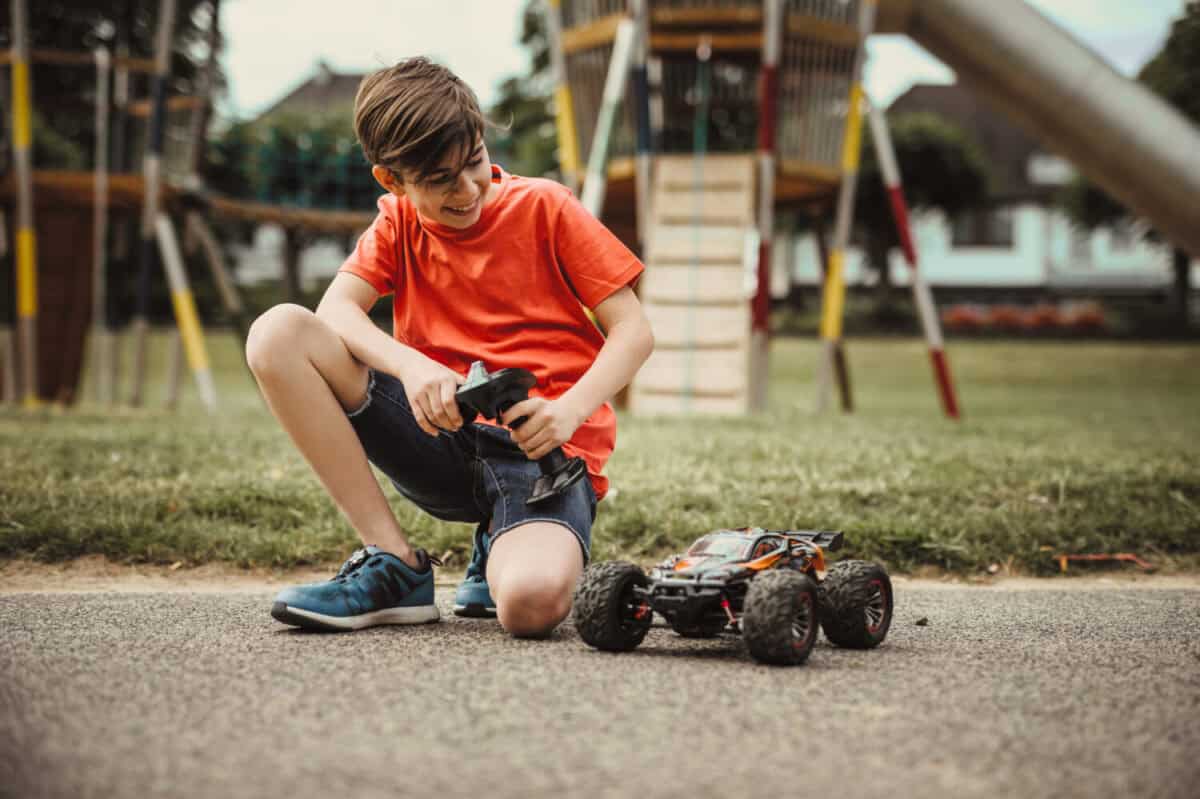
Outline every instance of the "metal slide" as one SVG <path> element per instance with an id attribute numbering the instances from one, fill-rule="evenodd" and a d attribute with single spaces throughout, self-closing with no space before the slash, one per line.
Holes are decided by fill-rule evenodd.
<path id="1" fill-rule="evenodd" d="M 878 32 L 906 34 L 958 73 L 958 78 L 1024 127 L 1052 150 L 1072 161 L 1079 170 L 1160 230 L 1174 244 L 1200 260 L 1200 130 L 1151 91 L 1121 75 L 1066 32 L 1020 0 L 882 0 Z"/>

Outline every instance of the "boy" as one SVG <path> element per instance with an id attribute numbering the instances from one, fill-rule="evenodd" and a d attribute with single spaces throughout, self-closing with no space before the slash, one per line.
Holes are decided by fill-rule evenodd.
<path id="1" fill-rule="evenodd" d="M 275 306 L 255 321 L 247 340 L 247 360 L 270 407 L 363 542 L 332 581 L 284 589 L 276 598 L 271 615 L 287 624 L 323 629 L 356 629 L 381 623 L 419 623 L 439 618 L 433 595 L 433 558 L 406 540 L 367 462 L 379 467 L 402 494 L 439 519 L 476 523 L 473 559 L 455 600 L 456 613 L 495 616 L 514 637 L 543 637 L 569 614 L 574 586 L 586 563 L 596 502 L 608 488 L 601 471 L 615 444 L 615 416 L 607 400 L 628 383 L 654 347 L 651 330 L 632 288 L 644 266 L 564 188 L 550 181 L 517 177 L 491 165 L 482 135 L 486 124 L 472 91 L 446 68 L 417 57 L 365 77 L 355 98 L 355 128 L 374 177 L 387 193 L 378 201 L 379 214 L 331 283 L 314 314 L 296 305 Z M 461 417 L 453 396 L 473 360 L 482 360 L 490 371 L 511 367 L 529 368 L 539 380 L 529 397 L 502 415 L 502 424 L 527 416 L 518 431 Z M 532 508 L 525 503 L 539 470 L 534 461 L 557 447 L 586 461 L 588 475 L 564 494 Z M 393 338 L 378 330 L 366 314 L 380 296 L 394 293 Z M 581 303 L 591 308 L 605 335 L 591 323 Z"/>

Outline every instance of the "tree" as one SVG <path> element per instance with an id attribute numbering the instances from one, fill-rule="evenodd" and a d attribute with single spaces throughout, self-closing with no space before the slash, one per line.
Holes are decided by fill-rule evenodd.
<path id="1" fill-rule="evenodd" d="M 489 111 L 489 118 L 498 128 L 490 148 L 492 157 L 511 171 L 524 175 L 541 176 L 557 173 L 560 168 L 558 159 L 554 117 L 552 111 L 552 93 L 549 46 L 539 0 L 528 0 L 523 13 L 520 42 L 530 53 L 529 75 L 509 78 L 501 85 L 499 98 Z"/>
<path id="2" fill-rule="evenodd" d="M 959 128 L 936 114 L 910 113 L 889 117 L 888 123 L 898 163 L 902 171 L 905 196 L 910 210 L 937 210 L 950 217 L 983 204 L 987 195 L 988 173 L 985 161 L 977 145 Z M 889 252 L 900 245 L 887 190 L 884 186 L 869 127 L 865 131 L 855 208 L 856 233 L 863 246 L 869 266 L 879 274 L 880 304 L 885 305 L 890 299 L 890 279 Z"/>
<path id="3" fill-rule="evenodd" d="M 1200 83 L 1200 0 L 1189 0 L 1183 15 L 1172 24 L 1171 31 L 1162 49 L 1140 71 L 1136 78 L 1194 122 L 1200 123 L 1200 93 L 1196 88 Z M 1061 205 L 1076 224 L 1088 230 L 1129 221 L 1130 211 L 1093 183 L 1081 177 L 1071 183 L 1060 198 Z M 1187 329 L 1190 318 L 1190 259 L 1181 248 L 1172 248 L 1173 290 L 1172 324 L 1181 331 Z M 1150 228 L 1145 235 L 1150 241 L 1162 241 L 1162 236 Z"/>

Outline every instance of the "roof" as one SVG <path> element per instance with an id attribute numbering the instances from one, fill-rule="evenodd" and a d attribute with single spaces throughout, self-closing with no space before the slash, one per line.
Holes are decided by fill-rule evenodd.
<path id="1" fill-rule="evenodd" d="M 960 84 L 918 84 L 909 89 L 889 105 L 888 114 L 923 112 L 936 114 L 956 125 L 975 140 L 987 162 L 992 178 L 991 194 L 993 200 L 1007 200 L 1047 197 L 1053 188 L 1030 183 L 1028 176 L 1028 163 L 1033 155 L 1044 152 L 1035 140 L 979 96 Z"/>
<path id="2" fill-rule="evenodd" d="M 359 85 L 366 73 L 336 73 L 325 61 L 319 61 L 316 67 L 314 75 L 258 115 L 258 120 L 277 115 L 334 112 L 352 105 Z"/>

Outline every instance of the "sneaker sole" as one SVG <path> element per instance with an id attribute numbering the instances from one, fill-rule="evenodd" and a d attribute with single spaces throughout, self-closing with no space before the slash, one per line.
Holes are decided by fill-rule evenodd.
<path id="1" fill-rule="evenodd" d="M 479 603 L 470 603 L 465 605 L 459 604 L 455 604 L 453 608 L 455 615 L 463 617 L 478 618 L 495 618 L 497 614 L 496 608 L 483 605 Z"/>
<path id="2" fill-rule="evenodd" d="M 276 620 L 289 625 L 310 629 L 329 631 L 351 631 L 379 625 L 405 625 L 437 622 L 440 618 L 440 613 L 436 605 L 411 607 L 391 608 L 351 617 L 335 617 L 300 608 L 290 606 L 283 602 L 275 602 L 272 607 L 271 614 Z"/>

